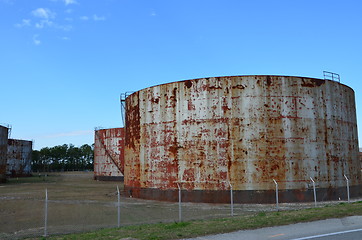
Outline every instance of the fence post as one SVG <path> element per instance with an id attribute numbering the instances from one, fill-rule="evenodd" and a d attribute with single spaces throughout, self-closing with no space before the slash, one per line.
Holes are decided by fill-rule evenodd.
<path id="1" fill-rule="evenodd" d="M 182 222 L 182 213 L 181 202 L 182 204 L 181 195 L 181 188 L 179 184 L 180 183 L 177 183 L 178 189 L 179 206 L 179 222 Z"/>
<path id="2" fill-rule="evenodd" d="M 230 197 L 231 211 L 231 216 L 234 216 L 233 200 L 233 189 L 231 184 L 229 181 L 230 191 Z"/>
<path id="3" fill-rule="evenodd" d="M 117 214 L 118 218 L 118 222 L 117 226 L 120 227 L 120 193 L 118 185 L 117 186 L 117 191 L 118 201 L 117 205 L 118 211 L 118 216 Z"/>
<path id="4" fill-rule="evenodd" d="M 45 203 L 44 218 L 44 237 L 47 237 L 47 229 L 48 213 L 48 192 L 46 187 L 45 194 Z"/>
<path id="5" fill-rule="evenodd" d="M 279 207 L 278 192 L 278 184 L 274 178 L 273 180 L 276 186 L 276 205 L 277 211 L 279 211 Z"/>
<path id="6" fill-rule="evenodd" d="M 347 186 L 347 191 L 348 203 L 350 203 L 350 197 L 349 184 L 349 180 L 344 173 L 345 180 L 346 178 Z"/>
<path id="7" fill-rule="evenodd" d="M 311 180 L 313 185 L 313 189 L 314 199 L 315 207 L 317 207 L 317 201 L 316 194 L 315 181 L 314 182 L 313 178 L 310 177 Z"/>

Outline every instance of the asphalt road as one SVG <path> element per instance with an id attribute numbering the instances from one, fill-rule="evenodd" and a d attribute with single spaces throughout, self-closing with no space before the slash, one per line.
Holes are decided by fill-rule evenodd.
<path id="1" fill-rule="evenodd" d="M 239 231 L 225 234 L 221 234 L 209 236 L 204 236 L 187 240 L 238 240 L 242 239 L 253 240 L 315 240 L 346 240 L 344 239 L 353 240 L 362 240 L 362 216 L 353 216 L 340 219 L 331 219 L 305 223 L 301 223 L 284 226 L 257 229 L 255 230 L 251 230 Z"/>

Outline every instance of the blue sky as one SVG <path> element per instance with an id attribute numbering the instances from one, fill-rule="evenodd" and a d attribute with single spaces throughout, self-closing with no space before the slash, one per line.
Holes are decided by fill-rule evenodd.
<path id="1" fill-rule="evenodd" d="M 342 83 L 355 89 L 359 129 L 360 147 L 362 140 L 362 93 L 360 80 L 362 71 L 362 1 L 304 0 L 256 0 L 252 1 L 236 0 L 38 0 L 0 0 L 0 74 L 1 102 L 0 123 L 12 124 L 12 138 L 35 140 L 35 150 L 47 146 L 72 143 L 77 146 L 93 143 L 93 131 L 95 127 L 109 128 L 122 126 L 120 111 L 119 95 L 124 92 L 138 90 L 154 85 L 181 80 L 213 76 L 236 75 L 290 75 L 323 78 L 323 70 L 340 73 Z"/>

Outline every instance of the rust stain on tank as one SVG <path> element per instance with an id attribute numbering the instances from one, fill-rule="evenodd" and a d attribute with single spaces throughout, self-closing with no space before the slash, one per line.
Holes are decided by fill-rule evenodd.
<path id="1" fill-rule="evenodd" d="M 306 79 L 302 78 L 302 82 L 301 86 L 306 87 L 319 87 L 326 82 L 324 81 L 326 80 L 318 79 Z"/>
<path id="2" fill-rule="evenodd" d="M 356 186 L 361 185 L 361 176 L 356 162 L 357 156 L 357 141 L 354 95 L 353 90 L 337 82 L 308 78 L 281 76 L 233 76 L 228 77 L 204 78 L 170 83 L 145 89 L 131 95 L 126 99 L 125 188 L 137 196 L 148 197 L 157 196 L 163 199 L 167 195 L 171 200 L 178 183 L 194 197 L 196 201 L 203 199 L 211 200 L 211 196 L 220 201 L 227 201 L 221 191 L 228 191 L 230 181 L 235 191 L 240 191 L 240 196 L 249 191 L 264 193 L 266 198 L 273 197 L 268 193 L 274 189 L 273 179 L 277 180 L 281 191 L 290 192 L 306 189 L 306 183 L 311 176 L 318 182 L 321 189 L 338 189 L 344 187 L 343 174 L 351 176 L 351 185 Z M 297 195 L 296 200 L 305 199 L 303 195 Z M 157 103 L 151 99 L 157 99 Z"/>
<path id="3" fill-rule="evenodd" d="M 187 88 L 191 88 L 192 84 L 192 81 L 191 80 L 187 80 L 186 82 L 185 80 L 185 85 Z"/>
<path id="4" fill-rule="evenodd" d="M 267 86 L 271 86 L 272 84 L 272 80 L 270 76 L 266 76 L 266 84 Z"/>

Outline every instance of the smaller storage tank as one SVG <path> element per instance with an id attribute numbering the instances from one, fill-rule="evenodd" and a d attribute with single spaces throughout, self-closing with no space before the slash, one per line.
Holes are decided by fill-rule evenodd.
<path id="1" fill-rule="evenodd" d="M 19 177 L 30 176 L 31 174 L 32 147 L 32 141 L 13 139 L 8 139 L 8 146 L 7 153 L 8 157 L 7 162 L 7 174 L 11 176 L 12 177 Z"/>
<path id="2" fill-rule="evenodd" d="M 7 151 L 8 133 L 8 128 L 0 125 L 0 182 L 5 182 L 6 180 L 6 175 L 5 177 L 6 171 Z"/>
<path id="3" fill-rule="evenodd" d="M 94 179 L 99 180 L 106 181 L 104 180 L 114 181 L 123 180 L 124 164 L 124 128 L 113 128 L 111 129 L 101 129 L 95 131 L 94 159 Z"/>

